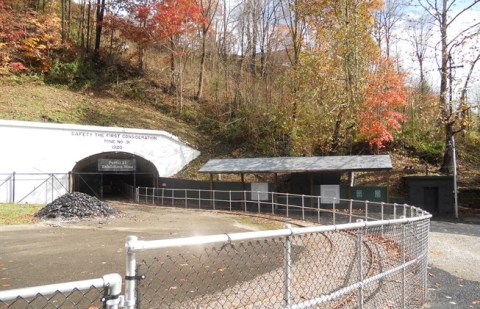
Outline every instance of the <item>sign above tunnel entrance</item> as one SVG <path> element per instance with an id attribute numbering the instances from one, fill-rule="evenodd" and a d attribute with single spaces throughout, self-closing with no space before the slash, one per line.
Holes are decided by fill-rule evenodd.
<path id="1" fill-rule="evenodd" d="M 131 172 L 136 171 L 136 160 L 134 159 L 98 159 L 98 171 L 101 172 Z"/>

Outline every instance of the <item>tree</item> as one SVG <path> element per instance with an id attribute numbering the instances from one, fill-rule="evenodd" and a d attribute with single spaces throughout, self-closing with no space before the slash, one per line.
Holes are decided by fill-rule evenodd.
<path id="1" fill-rule="evenodd" d="M 26 68 L 39 72 L 48 72 L 51 68 L 55 54 L 63 48 L 61 42 L 60 20 L 53 14 L 42 14 L 28 8 L 24 11 L 15 10 L 13 3 L 3 2 L 0 5 L 0 66 L 12 67 L 16 70 Z"/>
<path id="2" fill-rule="evenodd" d="M 202 14 L 204 18 L 205 22 L 201 23 L 200 36 L 201 34 L 201 43 L 200 66 L 200 70 L 198 82 L 198 89 L 196 95 L 196 99 L 201 99 L 203 95 L 204 79 L 205 68 L 206 54 L 206 45 L 207 35 L 211 28 L 213 21 L 218 10 L 219 2 L 218 0 L 197 0 L 197 4 L 202 10 Z"/>
<path id="3" fill-rule="evenodd" d="M 439 98 L 440 112 L 440 117 L 444 127 L 445 135 L 445 149 L 441 166 L 440 171 L 450 175 L 452 163 L 452 139 L 456 133 L 463 131 L 465 127 L 463 123 L 458 121 L 458 113 L 463 111 L 456 109 L 451 101 L 448 97 L 449 84 L 448 83 L 451 76 L 451 71 L 453 65 L 451 61 L 456 48 L 464 46 L 466 42 L 479 35 L 480 31 L 480 22 L 475 21 L 462 29 L 452 36 L 450 32 L 451 28 L 455 25 L 454 22 L 459 20 L 467 12 L 480 4 L 480 0 L 475 0 L 468 2 L 461 7 L 457 8 L 461 3 L 455 0 L 417 0 L 419 4 L 435 21 L 437 25 L 440 38 L 440 94 Z M 453 86 L 450 83 L 450 91 Z"/>
<path id="4" fill-rule="evenodd" d="M 279 17 L 280 9 L 279 10 L 280 3 L 275 0 L 271 1 L 267 0 L 261 0 L 260 2 L 259 35 L 260 63 L 260 72 L 262 77 L 266 77 L 268 70 L 268 60 L 270 59 L 272 52 L 274 48 L 273 44 L 280 20 L 280 15 Z"/>
<path id="5" fill-rule="evenodd" d="M 152 18 L 155 23 L 155 37 L 161 41 L 168 41 L 168 47 L 170 50 L 170 68 L 171 72 L 170 83 L 170 91 L 173 93 L 176 89 L 176 81 L 175 76 L 176 72 L 175 57 L 177 41 L 181 35 L 193 32 L 201 28 L 207 21 L 207 20 L 203 14 L 203 9 L 193 0 L 166 0 L 159 2 L 155 2 L 154 7 L 155 13 Z"/>
<path id="6" fill-rule="evenodd" d="M 399 0 L 385 0 L 383 7 L 375 12 L 374 36 L 376 41 L 379 46 L 385 53 L 387 57 L 390 57 L 391 49 L 391 45 L 393 37 L 394 27 L 402 20 L 403 14 L 403 1 Z"/>
<path id="7" fill-rule="evenodd" d="M 419 66 L 419 79 L 420 93 L 427 94 L 428 90 L 428 86 L 425 77 L 425 63 L 430 42 L 432 39 L 433 31 L 433 27 L 431 18 L 427 15 L 422 15 L 415 19 L 414 19 L 409 22 L 410 41 L 413 47 L 414 58 Z"/>
<path id="8" fill-rule="evenodd" d="M 156 29 L 156 25 L 153 19 L 154 10 L 153 6 L 154 4 L 150 1 L 137 2 L 135 1 L 126 1 L 124 8 L 128 13 L 127 17 L 122 17 L 120 16 L 116 17 L 117 23 L 121 25 L 120 30 L 124 38 L 137 44 L 137 61 L 139 70 L 142 70 L 144 66 L 144 57 L 146 49 L 154 42 L 154 37 Z"/>
<path id="9" fill-rule="evenodd" d="M 294 68 L 299 63 L 300 55 L 303 46 L 305 42 L 305 36 L 307 29 L 307 24 L 304 17 L 300 11 L 300 5 L 299 0 L 280 0 L 280 5 L 283 15 L 284 21 L 288 28 L 291 41 L 289 45 L 285 46 L 286 51 L 291 64 Z M 304 11 L 305 15 L 309 12 Z"/>
<path id="10" fill-rule="evenodd" d="M 105 0 L 97 0 L 96 13 L 96 28 L 95 39 L 94 52 L 93 57 L 94 61 L 98 61 L 100 58 L 100 48 L 101 40 L 105 10 Z"/>
<path id="11" fill-rule="evenodd" d="M 331 83 L 337 85 L 332 94 L 336 97 L 323 100 L 333 106 L 329 109 L 336 112 L 330 138 L 330 153 L 337 153 L 348 136 L 353 141 L 357 130 L 357 119 L 366 84 L 366 75 L 373 60 L 379 56 L 380 50 L 372 39 L 373 23 L 373 15 L 382 3 L 378 1 L 354 0 L 356 1 L 342 0 L 344 1 L 319 1 L 311 3 L 302 9 L 311 13 L 309 21 L 315 26 L 316 39 L 314 48 L 319 59 L 325 59 L 321 63 L 336 70 L 325 70 Z M 328 93 L 323 96 L 328 97 Z"/>
<path id="12" fill-rule="evenodd" d="M 394 137 L 393 132 L 400 129 L 406 117 L 401 111 L 407 104 L 407 92 L 403 80 L 403 75 L 395 71 L 392 62 L 386 58 L 380 58 L 374 65 L 372 70 L 368 75 L 368 84 L 365 95 L 364 101 L 359 119 L 359 129 L 360 137 L 369 143 L 370 147 L 377 152 L 383 148 L 387 142 L 392 141 Z"/>

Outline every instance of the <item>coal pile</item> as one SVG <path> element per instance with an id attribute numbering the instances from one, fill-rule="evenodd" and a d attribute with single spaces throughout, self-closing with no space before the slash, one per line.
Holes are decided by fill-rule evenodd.
<path id="1" fill-rule="evenodd" d="M 70 219 L 77 218 L 84 218 L 105 217 L 114 216 L 118 214 L 117 210 L 111 207 L 106 203 L 85 193 L 76 192 L 74 193 L 70 193 L 63 195 L 47 205 L 35 214 L 36 217 L 44 219 L 53 218 L 66 218 Z"/>

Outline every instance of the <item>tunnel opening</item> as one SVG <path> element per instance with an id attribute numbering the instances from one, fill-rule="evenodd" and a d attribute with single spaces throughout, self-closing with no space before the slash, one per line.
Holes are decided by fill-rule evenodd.
<path id="1" fill-rule="evenodd" d="M 139 156 L 130 153 L 120 152 L 104 152 L 87 157 L 78 162 L 72 170 L 72 191 L 85 193 L 100 199 L 124 199 L 133 198 L 136 187 L 154 187 L 158 178 L 158 172 L 153 163 Z"/>

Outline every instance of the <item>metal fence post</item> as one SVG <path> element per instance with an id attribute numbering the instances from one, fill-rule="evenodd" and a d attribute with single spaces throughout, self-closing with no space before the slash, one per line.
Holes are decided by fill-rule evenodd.
<path id="1" fill-rule="evenodd" d="M 271 205 L 272 215 L 274 215 L 274 194 L 275 193 L 271 192 Z"/>
<path id="2" fill-rule="evenodd" d="M 162 190 L 161 203 L 162 207 L 164 204 L 164 189 L 162 186 Z"/>
<path id="3" fill-rule="evenodd" d="M 320 197 L 317 197 L 317 222 L 320 223 L 320 218 L 321 220 L 320 215 Z"/>
<path id="4" fill-rule="evenodd" d="M 394 203 L 393 206 L 393 219 L 396 219 L 396 211 L 397 203 Z"/>
<path id="5" fill-rule="evenodd" d="M 54 199 L 54 174 L 51 174 L 51 201 L 55 200 Z M 103 200 L 103 190 L 102 193 L 101 197 Z"/>
<path id="6" fill-rule="evenodd" d="M 332 207 L 333 213 L 332 217 L 333 223 L 331 224 L 335 225 L 336 223 L 336 198 L 333 198 L 332 203 Z"/>
<path id="7" fill-rule="evenodd" d="M 246 213 L 247 211 L 247 200 L 246 193 L 247 195 L 246 191 L 243 191 L 244 195 L 243 193 L 244 197 L 243 195 L 244 199 L 244 209 Z"/>
<path id="8" fill-rule="evenodd" d="M 12 203 L 15 203 L 15 188 L 16 180 L 15 175 L 16 177 L 16 172 L 13 172 L 12 175 L 12 180 L 13 178 L 12 183 Z"/>
<path id="9" fill-rule="evenodd" d="M 109 298 L 111 299 L 105 300 L 104 300 L 107 309 L 117 309 L 119 308 L 122 301 L 120 294 L 122 289 L 122 277 L 118 274 L 107 274 L 109 275 L 104 275 L 103 278 L 104 282 L 108 285 L 108 290 Z"/>
<path id="10" fill-rule="evenodd" d="M 216 192 L 214 189 L 212 197 L 212 200 L 213 198 L 212 205 L 214 211 L 216 207 L 216 202 L 215 204 L 216 198 Z"/>
<path id="11" fill-rule="evenodd" d="M 352 223 L 352 219 L 353 207 L 353 199 L 350 199 L 349 204 L 349 223 Z"/>
<path id="12" fill-rule="evenodd" d="M 187 189 L 185 189 L 185 208 L 188 208 L 187 202 L 188 204 L 187 193 Z"/>
<path id="13" fill-rule="evenodd" d="M 291 292 L 290 294 L 291 276 L 291 251 L 292 247 L 291 240 L 292 235 L 285 236 L 284 258 L 284 303 L 285 307 L 290 305 Z M 291 229 L 291 224 L 287 224 L 283 227 L 286 229 Z"/>
<path id="14" fill-rule="evenodd" d="M 230 189 L 229 194 L 229 209 L 231 213 L 232 210 L 232 192 Z"/>
<path id="15" fill-rule="evenodd" d="M 362 228 L 359 228 L 358 238 L 358 242 L 359 268 L 359 280 L 357 281 L 361 282 L 359 289 L 359 309 L 363 309 L 364 301 L 364 290 L 362 280 L 363 282 L 363 239 L 364 227 L 360 227 Z M 361 219 L 357 219 L 356 222 L 363 222 L 363 220 Z"/>
<path id="16" fill-rule="evenodd" d="M 260 214 L 260 193 L 261 192 L 257 191 L 257 202 L 258 214 Z"/>
<path id="17" fill-rule="evenodd" d="M 406 309 L 406 269 L 405 265 L 406 259 L 406 241 L 405 237 L 406 231 L 406 225 L 404 222 L 402 225 L 402 265 L 403 263 L 402 272 L 402 308 Z"/>
<path id="18" fill-rule="evenodd" d="M 201 206 L 201 190 L 198 190 L 198 207 L 200 210 Z"/>
<path id="19" fill-rule="evenodd" d="M 126 261 L 126 274 L 125 281 L 126 279 L 125 288 L 125 307 L 128 309 L 133 309 L 136 303 L 135 287 L 136 283 L 136 256 L 135 252 L 130 252 L 130 244 L 139 240 L 136 236 L 128 236 L 126 243 L 127 254 Z"/>
<path id="20" fill-rule="evenodd" d="M 286 197 L 286 216 L 288 219 L 289 215 L 289 195 L 287 192 Z"/>
<path id="21" fill-rule="evenodd" d="M 423 240 L 423 250 L 422 269 L 424 273 L 423 276 L 423 298 L 424 296 L 423 302 L 425 303 L 426 300 L 428 296 L 428 255 L 429 239 L 428 234 L 430 223 L 429 219 L 423 219 L 421 222 L 424 224 L 423 229 L 422 236 Z M 420 222 L 419 223 L 416 224 L 420 224 Z"/>
<path id="22" fill-rule="evenodd" d="M 365 221 L 368 221 L 368 205 L 369 201 L 367 199 L 365 202 Z"/>
<path id="23" fill-rule="evenodd" d="M 304 200 L 304 196 L 302 193 L 302 220 L 305 221 L 305 209 Z"/>
<path id="24" fill-rule="evenodd" d="M 381 202 L 381 221 L 385 220 L 384 219 L 384 202 Z M 383 237 L 384 233 L 384 226 L 382 223 L 381 228 L 381 234 Z"/>

